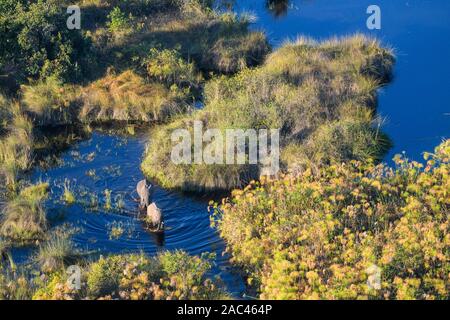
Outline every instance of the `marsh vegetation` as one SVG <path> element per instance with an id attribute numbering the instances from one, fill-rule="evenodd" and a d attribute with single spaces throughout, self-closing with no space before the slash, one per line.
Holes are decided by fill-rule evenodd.
<path id="1" fill-rule="evenodd" d="M 287 174 L 276 180 L 264 180 L 252 183 L 243 190 L 236 190 L 221 204 L 213 204 L 217 226 L 222 235 L 227 241 L 227 248 L 233 256 L 232 260 L 241 266 L 247 277 L 248 284 L 264 299 L 448 299 L 449 239 L 448 235 L 450 202 L 449 186 L 450 180 L 450 139 L 437 147 L 434 153 L 426 154 L 427 162 L 425 166 L 399 156 L 395 158 L 396 168 L 390 168 L 383 164 L 375 165 L 355 161 L 323 167 L 317 173 L 309 169 L 300 175 Z M 367 286 L 370 267 L 380 269 L 380 284 L 378 288 Z"/>
<path id="2" fill-rule="evenodd" d="M 182 251 L 166 252 L 153 257 L 149 257 L 143 254 L 113 255 L 96 259 L 85 259 L 78 251 L 74 251 L 70 240 L 60 235 L 46 243 L 41 247 L 37 258 L 40 266 L 33 272 L 28 268 L 3 263 L 0 267 L 0 299 L 29 300 L 52 300 L 99 299 L 103 300 L 120 299 L 128 300 L 171 299 L 216 299 L 229 297 L 220 287 L 218 280 L 209 278 L 206 274 L 211 268 L 210 258 L 206 256 L 198 257 L 193 257 Z M 69 276 L 65 270 L 74 260 L 81 269 L 82 288 L 76 289 L 69 285 Z M 32 276 L 38 271 L 39 276 Z"/>
<path id="3" fill-rule="evenodd" d="M 157 127 L 152 134 L 153 141 L 142 165 L 143 172 L 150 178 L 155 178 L 165 187 L 200 192 L 219 189 L 228 190 L 237 187 L 244 187 L 249 181 L 260 178 L 260 167 L 248 164 L 238 165 L 174 164 L 170 157 L 172 149 L 171 132 L 178 128 L 193 130 L 193 121 L 202 121 L 205 128 L 220 129 L 223 133 L 227 129 L 281 129 L 281 151 L 282 165 L 286 171 L 300 171 L 307 167 L 356 159 L 361 161 L 380 160 L 389 147 L 390 141 L 380 130 L 376 112 L 376 90 L 390 79 L 394 58 L 390 50 L 382 48 L 378 42 L 360 35 L 317 43 L 312 40 L 302 38 L 286 44 L 269 55 L 262 66 L 244 70 L 232 76 L 217 76 L 206 83 L 204 93 L 205 107 L 186 116 L 180 116 L 168 125 Z"/>
<path id="4" fill-rule="evenodd" d="M 250 28 L 252 15 L 213 11 L 213 0 L 76 0 L 83 13 L 82 30 L 66 29 L 66 8 L 72 1 L 41 0 L 37 1 L 7 0 L 0 2 L 0 30 L 4 36 L 0 44 L 0 299 L 223 299 L 231 297 L 222 281 L 210 274 L 218 274 L 215 254 L 200 254 L 200 249 L 223 253 L 216 230 L 207 229 L 210 222 L 205 203 L 168 190 L 175 189 L 209 196 L 231 192 L 221 203 L 211 202 L 211 222 L 226 242 L 227 253 L 247 282 L 247 292 L 263 299 L 448 299 L 449 239 L 448 234 L 450 141 L 444 141 L 427 159 L 425 166 L 398 156 L 394 168 L 380 162 L 392 143 L 382 130 L 382 120 L 377 113 L 377 91 L 391 81 L 395 59 L 393 51 L 372 38 L 358 34 L 319 42 L 303 37 L 272 50 L 264 33 Z M 261 177 L 261 165 L 173 164 L 171 133 L 176 129 L 193 130 L 194 121 L 202 121 L 205 129 L 281 129 L 281 174 L 276 177 Z M 159 183 L 157 199 L 167 212 L 167 234 L 172 248 L 184 247 L 195 253 L 159 250 L 166 243 L 164 234 L 155 235 L 157 250 L 135 253 L 142 224 L 133 218 L 137 206 L 128 192 L 142 176 L 139 165 L 146 177 Z M 380 268 L 383 281 L 376 291 L 367 286 L 368 268 Z M 80 268 L 81 287 L 76 290 L 68 284 L 67 267 L 75 265 Z M 30 252 L 27 263 L 16 263 L 11 249 L 21 247 Z M 267 7 L 279 16 L 286 10 L 287 1 L 266 1 Z M 81 242 L 87 246 L 98 242 L 96 250 L 86 250 L 73 239 L 90 228 Z M 92 220 L 92 225 L 80 222 L 81 212 Z M 230 268 L 225 254 L 219 269 Z M 142 125 L 151 131 L 135 137 Z M 102 254 L 107 246 L 115 249 Z"/>

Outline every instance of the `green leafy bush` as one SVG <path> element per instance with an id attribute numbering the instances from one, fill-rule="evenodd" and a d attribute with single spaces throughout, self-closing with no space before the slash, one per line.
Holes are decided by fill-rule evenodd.
<path id="1" fill-rule="evenodd" d="M 153 257 L 148 257 L 143 254 L 130 254 L 102 257 L 98 260 L 89 263 L 79 262 L 81 269 L 81 288 L 77 290 L 71 289 L 67 282 L 68 276 L 64 269 L 48 272 L 38 278 L 32 279 L 28 276 L 23 278 L 24 288 L 29 296 L 36 300 L 97 299 L 148 300 L 156 299 L 213 299 L 228 298 L 227 294 L 221 289 L 220 282 L 208 278 L 207 274 L 212 266 L 207 255 L 197 256 L 191 256 L 181 250 L 173 252 L 165 252 Z M 9 275 L 0 273 L 0 293 L 9 289 L 2 286 L 7 282 L 2 280 Z"/>
<path id="2" fill-rule="evenodd" d="M 131 32 L 131 31 L 133 27 L 132 21 L 133 23 L 133 17 L 131 14 L 127 15 L 123 12 L 121 10 L 119 7 L 116 7 L 109 13 L 108 18 L 109 20 L 107 24 L 108 27 L 111 32 Z"/>
<path id="3" fill-rule="evenodd" d="M 83 72 L 82 68 L 85 64 L 86 53 L 89 49 L 89 44 L 79 30 L 69 30 L 66 26 L 66 11 L 68 4 L 53 0 L 39 0 L 37 1 L 7 1 L 0 13 L 0 29 L 6 41 L 2 41 L 0 47 L 0 67 L 5 70 L 14 69 L 18 70 L 16 78 L 23 82 L 27 77 L 42 78 L 52 76 L 60 79 L 74 81 L 79 80 Z"/>
<path id="4" fill-rule="evenodd" d="M 88 291 L 90 295 L 98 297 L 112 294 L 116 291 L 119 286 L 124 267 L 127 262 L 126 256 L 113 256 L 106 258 L 102 257 L 95 263 L 91 264 L 88 274 L 87 281 Z"/>
<path id="5" fill-rule="evenodd" d="M 155 80 L 158 80 L 166 83 L 169 85 L 187 86 L 189 87 L 198 85 L 200 77 L 196 72 L 194 64 L 191 62 L 186 62 L 181 56 L 177 50 L 168 50 L 170 49 L 159 50 L 155 48 L 152 48 L 144 62 L 148 75 Z"/>

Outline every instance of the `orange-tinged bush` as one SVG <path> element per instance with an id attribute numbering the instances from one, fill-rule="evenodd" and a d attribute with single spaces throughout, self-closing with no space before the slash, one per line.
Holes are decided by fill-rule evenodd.
<path id="1" fill-rule="evenodd" d="M 383 164 L 375 166 L 354 161 L 346 164 L 324 167 L 314 173 L 307 171 L 298 176 L 286 175 L 277 180 L 265 180 L 253 183 L 243 190 L 237 190 L 220 205 L 214 204 L 215 222 L 231 253 L 233 261 L 242 266 L 249 276 L 249 283 L 260 292 L 261 298 L 274 299 L 449 299 L 450 244 L 449 225 L 450 201 L 450 139 L 438 146 L 434 154 L 426 154 L 428 160 L 425 168 L 419 163 L 396 157 L 396 168 L 389 168 Z M 368 285 L 370 269 L 379 267 L 381 272 L 380 288 Z"/>

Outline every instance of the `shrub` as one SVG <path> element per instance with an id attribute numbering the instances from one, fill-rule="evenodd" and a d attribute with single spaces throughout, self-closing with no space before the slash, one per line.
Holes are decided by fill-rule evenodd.
<path id="1" fill-rule="evenodd" d="M 0 235 L 5 238 L 20 244 L 28 243 L 31 241 L 42 239 L 47 228 L 47 222 L 45 212 L 43 208 L 43 201 L 46 199 L 49 185 L 46 183 L 41 183 L 24 188 L 15 198 L 14 198 L 7 203 L 2 212 L 0 230 Z"/>
<path id="2" fill-rule="evenodd" d="M 155 5 L 151 16 L 146 13 L 140 16 L 136 15 L 133 24 L 133 28 L 136 32 L 128 32 L 126 37 L 116 37 L 120 32 L 114 32 L 113 37 L 101 27 L 92 32 L 92 38 L 94 46 L 101 55 L 106 64 L 115 65 L 118 69 L 137 68 L 146 59 L 150 50 L 156 47 L 167 53 L 176 49 L 185 61 L 193 62 L 202 71 L 224 72 L 229 73 L 238 71 L 245 67 L 261 63 L 265 56 L 270 50 L 266 37 L 262 32 L 249 32 L 248 21 L 235 17 L 230 19 L 225 15 L 215 12 L 203 1 L 181 1 L 165 2 L 162 6 Z M 123 20 L 133 10 L 120 7 Z"/>
<path id="3" fill-rule="evenodd" d="M 378 43 L 359 35 L 353 37 L 316 43 L 310 40 L 300 39 L 294 43 L 288 43 L 270 55 L 263 66 L 242 71 L 231 77 L 222 76 L 214 78 L 205 85 L 205 109 L 193 113 L 152 133 L 152 141 L 142 165 L 143 172 L 150 178 L 157 178 L 166 187 L 201 192 L 213 189 L 230 189 L 243 186 L 253 179 L 259 179 L 260 165 L 213 165 L 197 164 L 175 165 L 170 159 L 172 148 L 171 135 L 174 129 L 187 129 L 192 133 L 194 121 L 202 121 L 205 129 L 218 129 L 225 135 L 226 129 L 280 129 L 280 145 L 284 169 L 290 170 L 294 167 L 301 170 L 311 165 L 319 165 L 356 159 L 363 161 L 380 159 L 389 147 L 389 141 L 380 131 L 375 118 L 376 89 L 383 84 L 385 76 L 392 68 L 393 58 L 389 51 L 380 47 Z M 384 70 L 366 72 L 378 68 Z M 286 154 L 287 150 L 296 153 Z M 378 61 L 373 65 L 368 65 L 374 61 Z"/>
<path id="4" fill-rule="evenodd" d="M 232 260 L 243 268 L 248 276 L 248 283 L 259 292 L 262 299 L 448 299 L 449 241 L 449 227 L 450 139 L 440 145 L 430 157 L 425 168 L 420 164 L 396 156 L 397 168 L 389 168 L 382 164 L 376 166 L 355 161 L 323 167 L 314 174 L 310 169 L 297 176 L 289 174 L 275 180 L 264 179 L 260 182 L 254 182 L 244 189 L 233 191 L 231 198 L 223 201 L 222 205 L 214 204 L 216 222 L 221 235 L 227 242 L 227 249 L 232 255 Z M 367 282 L 372 269 L 380 267 L 381 279 L 379 288 L 367 286 Z"/>
<path id="5" fill-rule="evenodd" d="M 0 12 L 0 28 L 5 38 L 1 45 L 0 62 L 19 71 L 15 77 L 22 82 L 29 77 L 36 79 L 52 76 L 67 81 L 77 81 L 83 73 L 82 67 L 85 66 L 85 60 L 89 45 L 80 31 L 66 29 L 66 10 L 68 5 L 67 1 L 45 0 L 38 1 L 16 1 L 4 7 Z"/>
<path id="6" fill-rule="evenodd" d="M 119 7 L 115 7 L 109 14 L 108 16 L 109 22 L 108 20 L 107 25 L 110 31 L 114 33 L 115 32 L 131 32 L 131 31 L 133 27 L 132 25 L 133 17 L 130 13 L 128 16 L 123 12 L 121 10 Z"/>
<path id="7" fill-rule="evenodd" d="M 97 12 L 97 18 L 104 10 L 109 15 L 116 7 L 125 13 L 130 13 L 134 16 L 139 17 L 145 15 L 154 14 L 162 11 L 167 12 L 175 9 L 179 7 L 182 1 L 174 0 L 82 0 L 80 6 L 84 8 L 88 15 L 90 12 L 92 14 L 89 10 Z M 88 20 L 94 17 L 88 16 Z M 89 24 L 91 21 L 87 21 Z"/>
<path id="8" fill-rule="evenodd" d="M 199 76 L 196 72 L 194 64 L 191 62 L 186 62 L 180 55 L 178 51 L 169 49 L 159 50 L 155 48 L 152 48 L 144 62 L 148 75 L 155 80 L 158 80 L 164 82 L 170 86 L 175 84 L 179 86 L 197 86 L 200 80 Z"/>
<path id="9" fill-rule="evenodd" d="M 127 261 L 125 256 L 113 256 L 106 258 L 102 257 L 96 262 L 91 265 L 88 273 L 87 282 L 89 294 L 95 297 L 110 295 L 114 294 L 117 290 L 119 286 L 124 267 Z"/>
<path id="10" fill-rule="evenodd" d="M 64 269 L 59 269 L 58 271 L 51 273 L 43 280 L 42 278 L 34 279 L 32 286 L 32 300 L 70 300 L 79 299 L 83 298 L 82 293 L 84 293 L 84 287 L 80 290 L 75 289 L 70 287 L 68 283 L 68 275 Z"/>
<path id="11" fill-rule="evenodd" d="M 143 255 L 121 255 L 102 258 L 91 265 L 87 273 L 88 290 L 91 297 L 104 299 L 114 298 L 138 300 L 147 299 L 211 299 L 225 296 L 222 290 L 211 280 L 205 277 L 211 266 L 205 257 L 193 257 L 181 251 L 174 252 L 165 252 L 153 258 L 148 258 Z"/>
<path id="12" fill-rule="evenodd" d="M 170 280 L 170 287 L 172 287 L 174 291 L 170 296 L 179 299 L 211 299 L 218 298 L 223 294 L 217 289 L 215 284 L 210 280 L 205 280 L 205 274 L 210 270 L 212 266 L 210 261 L 210 257 L 205 256 L 199 257 L 193 257 L 182 251 L 176 251 L 161 253 L 158 258 L 161 265 L 162 270 L 165 274 L 166 278 Z"/>

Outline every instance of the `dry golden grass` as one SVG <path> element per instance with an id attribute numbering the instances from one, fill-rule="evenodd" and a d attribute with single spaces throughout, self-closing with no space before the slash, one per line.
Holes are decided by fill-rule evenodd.
<path id="1" fill-rule="evenodd" d="M 34 82 L 28 85 L 23 85 L 21 89 L 22 95 L 22 102 L 26 107 L 34 123 L 39 126 L 54 126 L 70 124 L 76 121 L 80 101 L 78 100 L 80 87 L 71 85 L 64 85 L 58 80 L 54 78 L 47 78 L 47 79 Z"/>
<path id="2" fill-rule="evenodd" d="M 146 82 L 145 79 L 130 70 L 128 70 L 118 75 L 110 74 L 83 89 L 82 97 L 83 103 L 80 114 L 80 119 L 85 122 L 100 122 L 117 120 L 122 121 L 163 121 L 175 114 L 186 110 L 187 105 L 184 101 L 186 97 L 182 91 L 176 89 L 172 90 L 168 89 L 162 84 L 154 82 Z"/>

